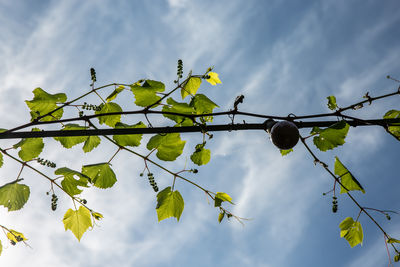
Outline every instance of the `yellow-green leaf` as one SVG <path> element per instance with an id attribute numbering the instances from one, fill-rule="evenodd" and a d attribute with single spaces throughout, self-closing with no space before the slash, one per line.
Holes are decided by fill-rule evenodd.
<path id="1" fill-rule="evenodd" d="M 351 217 L 347 217 L 341 222 L 339 226 L 341 231 L 340 232 L 340 237 L 346 239 L 352 248 L 353 247 L 357 245 L 360 244 L 362 245 L 363 237 L 363 230 L 361 225 L 359 221 L 354 221 Z"/>
<path id="2" fill-rule="evenodd" d="M 34 96 L 33 100 L 25 101 L 31 111 L 32 120 L 40 116 L 47 114 L 52 111 L 58 108 L 57 103 L 62 103 L 67 100 L 67 96 L 63 93 L 53 94 L 55 95 L 49 94 L 40 88 L 33 89 Z M 48 116 L 42 118 L 41 121 L 51 121 L 58 120 L 62 117 L 63 113 L 63 109 L 59 109 Z"/>
<path id="3" fill-rule="evenodd" d="M 220 207 L 222 203 L 222 202 L 226 201 L 232 203 L 230 204 L 234 204 L 232 202 L 232 197 L 227 194 L 223 192 L 217 192 L 214 198 L 215 204 L 214 202 L 215 206 L 216 207 Z"/>
<path id="4" fill-rule="evenodd" d="M 396 139 L 400 141 L 400 122 L 398 123 L 393 124 L 390 126 L 388 126 L 388 130 Z M 390 110 L 385 114 L 383 118 L 386 119 L 400 119 L 400 111 L 398 110 Z"/>
<path id="5" fill-rule="evenodd" d="M 39 156 L 42 151 L 44 147 L 44 145 L 43 138 L 25 138 L 21 140 L 21 141 L 14 145 L 14 148 L 18 148 L 22 149 L 18 152 L 19 157 L 24 161 L 29 161 Z M 39 130 L 41 129 L 35 128 L 31 130 L 34 131 L 41 131 Z"/>
<path id="6" fill-rule="evenodd" d="M 1 257 L 2 249 L 2 244 L 0 239 L 0 255 Z"/>
<path id="7" fill-rule="evenodd" d="M 93 215 L 94 219 L 99 220 L 103 219 L 103 215 L 100 213 L 96 212 L 92 212 L 92 217 Z"/>
<path id="8" fill-rule="evenodd" d="M 398 240 L 394 238 L 389 238 L 387 241 L 387 243 L 400 243 L 400 240 Z"/>
<path id="9" fill-rule="evenodd" d="M 205 144 L 197 144 L 195 150 L 195 151 L 190 157 L 193 163 L 200 166 L 200 165 L 204 165 L 208 163 L 210 161 L 211 155 L 211 151 L 208 149 L 206 149 L 204 148 Z"/>
<path id="10" fill-rule="evenodd" d="M 17 231 L 10 229 L 9 230 L 8 234 L 7 232 L 7 237 L 13 245 L 19 242 L 27 240 L 27 238 L 21 233 Z"/>
<path id="11" fill-rule="evenodd" d="M 160 160 L 169 161 L 173 161 L 182 154 L 184 146 L 186 142 L 181 140 L 179 133 L 171 133 L 162 135 L 158 134 L 152 137 L 147 144 L 148 150 L 157 149 L 157 156 Z"/>
<path id="12" fill-rule="evenodd" d="M 286 150 L 280 150 L 281 155 L 284 156 L 288 155 L 289 153 L 293 152 L 293 149 L 290 149 Z"/>
<path id="13" fill-rule="evenodd" d="M 314 144 L 322 151 L 326 151 L 334 148 L 345 143 L 345 138 L 347 135 L 349 128 L 349 124 L 343 120 L 329 127 L 324 129 L 320 129 L 319 127 L 314 127 L 311 132 L 311 134 L 318 134 L 313 139 Z"/>
<path id="14" fill-rule="evenodd" d="M 187 95 L 195 95 L 201 84 L 201 78 L 195 77 L 190 77 L 186 84 L 185 84 L 181 90 L 181 94 L 183 100 Z"/>
<path id="15" fill-rule="evenodd" d="M 30 195 L 30 190 L 28 186 L 23 184 L 19 184 L 16 180 L 15 182 L 9 183 L 4 185 L 0 187 L 0 205 L 1 205 L 8 209 L 8 211 L 13 211 L 21 209 L 25 204 L 28 200 Z"/>
<path id="16" fill-rule="evenodd" d="M 160 221 L 171 217 L 175 217 L 179 222 L 179 220 L 184 208 L 184 202 L 182 197 L 180 193 L 176 190 L 172 192 L 170 187 L 168 187 L 163 190 L 157 194 L 157 205 L 156 209 L 158 217 L 158 221 Z"/>
<path id="17" fill-rule="evenodd" d="M 158 92 L 162 92 L 165 90 L 165 86 L 162 82 L 151 80 L 145 80 L 141 86 L 141 82 L 138 82 L 132 85 L 131 86 L 131 90 L 133 93 L 135 97 L 135 104 L 142 107 L 146 107 L 151 105 L 158 101 L 161 97 L 157 95 Z"/>
<path id="18" fill-rule="evenodd" d="M 79 241 L 88 228 L 93 226 L 92 225 L 91 214 L 89 210 L 86 208 L 82 206 L 80 206 L 78 210 L 69 209 L 65 214 L 63 220 L 64 225 L 66 232 L 69 228 Z"/>
<path id="19" fill-rule="evenodd" d="M 122 108 L 117 104 L 113 102 L 107 102 L 109 103 L 104 104 L 99 111 L 96 111 L 95 114 L 101 114 L 118 112 L 122 112 Z M 117 122 L 120 122 L 121 117 L 120 113 L 119 115 L 107 115 L 98 117 L 99 123 L 101 124 L 105 124 L 111 127 L 114 127 Z"/>
<path id="20" fill-rule="evenodd" d="M 142 134 L 134 134 L 130 135 L 114 135 L 113 137 L 114 141 L 118 143 L 118 145 L 123 146 L 130 146 L 134 147 L 139 146 L 142 138 Z M 142 122 L 132 125 L 130 125 L 118 122 L 115 126 L 116 129 L 125 128 L 146 128 L 146 125 Z"/>
<path id="21" fill-rule="evenodd" d="M 102 189 L 109 188 L 113 186 L 117 180 L 115 174 L 111 168 L 109 163 L 100 163 L 98 164 L 86 165 L 82 167 L 82 173 L 90 178 L 94 186 L 95 186 Z"/>
<path id="22" fill-rule="evenodd" d="M 123 91 L 125 87 L 122 85 L 118 86 L 106 99 L 107 102 L 109 102 L 115 99 L 118 94 Z"/>
<path id="23" fill-rule="evenodd" d="M 335 96 L 329 96 L 327 97 L 328 101 L 328 105 L 327 103 L 329 109 L 334 110 L 337 108 L 336 100 Z"/>
<path id="24" fill-rule="evenodd" d="M 79 194 L 83 191 L 77 187 L 79 186 L 82 187 L 88 187 L 88 183 L 90 182 L 90 178 L 87 176 L 77 171 L 75 171 L 65 167 L 61 167 L 63 168 L 60 168 L 55 171 L 55 175 L 61 175 L 64 177 L 61 183 L 62 188 L 69 194 L 71 195 L 75 195 Z M 77 177 L 78 179 L 74 178 Z"/>
<path id="25" fill-rule="evenodd" d="M 358 181 L 351 173 L 341 162 L 337 156 L 335 157 L 334 172 L 334 173 L 339 176 L 339 178 L 342 184 L 340 193 L 345 193 L 349 191 L 357 190 L 361 191 L 364 193 L 366 192 Z"/>
<path id="26" fill-rule="evenodd" d="M 208 74 L 210 77 L 211 78 L 205 80 L 210 83 L 212 85 L 216 85 L 217 83 L 221 83 L 221 80 L 219 78 L 217 73 L 213 72 L 209 72 Z"/>
<path id="27" fill-rule="evenodd" d="M 221 223 L 225 215 L 225 212 L 220 212 L 218 218 L 218 222 Z"/>
<path id="28" fill-rule="evenodd" d="M 91 151 L 99 145 L 101 141 L 100 137 L 96 136 L 88 136 L 85 142 L 83 147 L 83 151 L 86 153 Z"/>

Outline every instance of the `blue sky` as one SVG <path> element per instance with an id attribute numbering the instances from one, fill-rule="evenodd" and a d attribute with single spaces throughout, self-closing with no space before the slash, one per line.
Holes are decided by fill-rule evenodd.
<path id="1" fill-rule="evenodd" d="M 399 86 L 384 76 L 400 77 L 400 3 L 396 1 L 187 1 L 183 0 L 153 1 L 15 1 L 0 0 L 0 93 L 0 128 L 9 128 L 29 121 L 29 112 L 23 100 L 32 99 L 32 90 L 39 86 L 51 93 L 66 92 L 70 99 L 88 91 L 90 67 L 96 68 L 98 85 L 113 82 L 129 83 L 144 78 L 161 80 L 171 89 L 176 72 L 176 60 L 183 59 L 185 72 L 203 73 L 209 66 L 214 66 L 223 83 L 216 87 L 205 85 L 201 89 L 224 110 L 230 109 L 236 96 L 244 93 L 246 101 L 239 107 L 244 111 L 285 116 L 290 113 L 298 115 L 327 112 L 326 96 L 335 95 L 340 105 L 345 106 L 360 100 L 368 90 L 372 96 L 392 92 Z M 90 190 L 84 194 L 90 207 L 102 212 L 105 217 L 93 231 L 87 232 L 79 244 L 71 232 L 65 232 L 61 220 L 66 210 L 72 207 L 71 201 L 60 193 L 58 210 L 51 213 L 49 196 L 44 195 L 50 185 L 27 170 L 23 174 L 26 184 L 32 186 L 30 200 L 21 211 L 10 213 L 0 208 L 0 223 L 21 231 L 28 237 L 32 249 L 21 245 L 14 247 L 6 246 L 0 258 L 0 266 L 127 266 L 333 266 L 366 267 L 387 266 L 388 260 L 382 234 L 363 214 L 360 218 L 365 236 L 363 246 L 352 248 L 339 235 L 339 223 L 346 217 L 357 217 L 358 211 L 346 196 L 339 196 L 339 213 L 331 213 L 331 197 L 323 197 L 322 193 L 331 189 L 333 180 L 319 167 L 314 167 L 312 160 L 301 145 L 295 146 L 295 152 L 284 158 L 269 140 L 265 132 L 248 131 L 215 134 L 208 144 L 212 152 L 212 161 L 191 178 L 214 191 L 224 191 L 232 196 L 236 204 L 232 209 L 236 215 L 253 219 L 242 226 L 234 221 L 218 224 L 216 210 L 208 203 L 203 193 L 182 182 L 176 184 L 185 199 L 185 209 L 178 224 L 172 219 L 158 223 L 155 208 L 155 195 L 145 180 L 138 178 L 144 162 L 121 153 L 112 164 L 119 182 L 109 191 Z M 358 127 L 349 131 L 345 146 L 318 155 L 332 167 L 334 156 L 338 156 L 365 187 L 367 194 L 354 194 L 363 205 L 376 208 L 400 210 L 400 202 L 397 198 L 399 143 L 380 128 Z M 115 150 L 111 145 L 81 156 L 80 147 L 67 152 L 49 140 L 42 157 L 53 159 L 59 165 L 79 169 L 81 165 L 106 161 Z M 380 118 L 388 109 L 399 109 L 399 97 L 393 97 L 353 113 L 364 118 Z M 188 144 L 184 155 L 175 163 L 165 165 L 177 171 L 184 166 L 192 147 L 202 138 L 195 134 L 186 134 Z M 400 218 L 395 215 L 389 223 L 384 217 L 374 213 L 378 221 L 394 237 L 400 238 Z M 8 160 L 1 170 L 0 184 L 14 180 L 19 166 Z M 154 168 L 155 177 L 161 188 L 169 185 L 172 179 Z M 12 143 L 2 140 L 2 148 Z M 127 108 L 133 99 L 126 98 Z"/>

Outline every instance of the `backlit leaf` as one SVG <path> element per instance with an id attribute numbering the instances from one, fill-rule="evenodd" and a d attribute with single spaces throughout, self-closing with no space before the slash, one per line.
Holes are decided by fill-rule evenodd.
<path id="1" fill-rule="evenodd" d="M 100 163 L 98 164 L 86 165 L 82 167 L 82 173 L 90 178 L 94 186 L 98 187 L 103 189 L 112 187 L 115 183 L 117 180 L 115 174 L 111 168 L 109 163 Z"/>
<path id="2" fill-rule="evenodd" d="M 157 149 L 157 156 L 160 160 L 169 161 L 173 161 L 182 154 L 184 146 L 186 142 L 181 140 L 179 133 L 171 133 L 167 134 L 158 134 L 152 137 L 147 144 L 148 150 Z"/>
<path id="3" fill-rule="evenodd" d="M 96 136 L 88 136 L 85 142 L 83 147 L 83 151 L 86 153 L 91 151 L 99 145 L 101 141 L 100 137 Z"/>
<path id="4" fill-rule="evenodd" d="M 189 104 L 185 103 L 181 103 L 177 102 L 170 97 L 166 101 L 168 105 L 163 106 L 162 112 L 171 112 L 183 114 L 194 114 L 196 113 L 193 107 L 189 106 Z M 190 118 L 182 116 L 169 114 L 163 114 L 163 116 L 170 119 L 174 121 L 181 126 L 192 126 L 193 122 Z"/>
<path id="5" fill-rule="evenodd" d="M 158 101 L 161 97 L 156 94 L 158 92 L 162 92 L 165 90 L 165 86 L 162 82 L 151 80 L 145 80 L 142 85 L 139 82 L 132 85 L 131 86 L 131 90 L 133 93 L 135 97 L 135 104 L 142 107 L 146 107 L 151 105 Z"/>
<path id="6" fill-rule="evenodd" d="M 10 228 L 8 233 L 7 231 L 7 238 L 14 244 L 18 243 L 19 242 L 27 240 L 27 238 L 21 233 L 17 231 L 11 229 Z"/>
<path id="7" fill-rule="evenodd" d="M 134 147 L 139 146 L 142 138 L 142 134 L 134 134 L 130 135 L 114 135 L 113 137 L 114 141 L 118 143 L 118 145 L 123 146 L 130 146 Z M 118 122 L 115 126 L 115 128 L 146 128 L 146 125 L 142 122 L 132 125 L 130 125 Z"/>
<path id="8" fill-rule="evenodd" d="M 213 72 L 209 72 L 208 74 L 210 77 L 211 78 L 205 80 L 210 83 L 212 85 L 216 85 L 217 83 L 221 83 L 221 80 L 219 78 L 217 73 Z"/>
<path id="9" fill-rule="evenodd" d="M 14 145 L 14 148 L 18 148 L 22 149 L 18 152 L 19 157 L 24 161 L 29 161 L 39 156 L 42 151 L 44 147 L 43 138 L 24 138 L 18 143 Z M 37 127 L 31 130 L 34 131 L 40 131 Z"/>
<path id="10" fill-rule="evenodd" d="M 190 103 L 190 106 L 194 107 L 196 114 L 208 114 L 212 113 L 214 108 L 218 107 L 220 107 L 216 104 L 206 96 L 203 94 L 196 94 L 192 99 Z M 206 117 L 201 117 L 206 121 L 212 122 L 213 118 L 212 116 L 208 116 Z"/>
<path id="11" fill-rule="evenodd" d="M 92 216 L 93 216 L 95 220 L 99 220 L 103 219 L 103 215 L 100 213 L 96 212 L 92 212 Z"/>
<path id="12" fill-rule="evenodd" d="M 327 103 L 329 109 L 334 110 L 337 108 L 336 100 L 335 96 L 329 96 L 327 97 L 328 101 L 328 105 Z"/>
<path id="13" fill-rule="evenodd" d="M 79 194 L 83 191 L 77 187 L 79 186 L 82 187 L 88 187 L 88 183 L 90 182 L 90 178 L 87 176 L 79 172 L 70 169 L 65 167 L 61 168 L 60 168 L 55 171 L 55 175 L 60 175 L 64 176 L 64 178 L 61 182 L 62 187 L 67 193 L 71 195 L 75 195 Z"/>
<path id="14" fill-rule="evenodd" d="M 119 93 L 123 91 L 125 87 L 121 85 L 117 87 L 106 99 L 107 102 L 109 102 L 115 99 Z"/>
<path id="15" fill-rule="evenodd" d="M 63 221 L 66 232 L 69 228 L 76 237 L 79 241 L 88 228 L 93 226 L 92 224 L 91 215 L 90 211 L 86 208 L 82 206 L 80 206 L 78 210 L 68 209 L 64 216 Z"/>
<path id="16" fill-rule="evenodd" d="M 201 78 L 195 77 L 190 77 L 186 84 L 184 86 L 181 90 L 181 95 L 183 100 L 187 95 L 195 95 L 201 84 Z"/>
<path id="17" fill-rule="evenodd" d="M 82 143 L 86 141 L 87 137 L 85 136 L 70 136 L 66 137 L 60 136 L 62 137 L 54 137 L 55 140 L 60 142 L 62 146 L 66 148 L 70 148 L 80 143 Z M 79 124 L 66 124 L 61 131 L 74 130 L 86 130 L 88 127 L 77 125 Z"/>
<path id="18" fill-rule="evenodd" d="M 365 194 L 365 191 L 361 185 L 357 180 L 351 173 L 340 161 L 338 157 L 335 157 L 334 172 L 334 173 L 340 177 L 341 178 L 339 178 L 342 184 L 340 193 L 345 193 L 349 191 L 357 190 L 361 191 Z"/>
<path id="19" fill-rule="evenodd" d="M 49 94 L 40 88 L 33 89 L 34 96 L 33 100 L 25 101 L 31 111 L 32 120 L 38 117 L 46 114 L 58 108 L 57 103 L 62 103 L 67 100 L 67 96 L 63 93 L 53 94 L 55 95 Z M 41 121 L 51 121 L 58 120 L 62 117 L 63 113 L 63 109 L 60 109 L 48 116 L 45 117 L 39 120 Z"/>
<path id="20" fill-rule="evenodd" d="M 101 114 L 117 112 L 122 112 L 122 108 L 117 104 L 113 102 L 109 102 L 105 104 L 104 104 L 100 110 L 95 112 L 95 114 Z M 111 127 L 114 127 L 117 122 L 120 122 L 121 116 L 122 115 L 105 115 L 107 116 L 102 116 L 98 117 L 99 123 L 101 124 L 105 124 Z"/>
<path id="21" fill-rule="evenodd" d="M 389 238 L 387 241 L 387 243 L 400 243 L 400 240 L 398 240 L 394 238 Z"/>
<path id="22" fill-rule="evenodd" d="M 230 201 L 232 201 L 232 199 L 228 194 L 221 192 L 217 192 L 214 198 L 215 203 L 214 204 L 215 207 L 220 207 L 222 203 L 222 202 L 226 201 L 232 203 L 230 204 L 234 204 Z"/>
<path id="23" fill-rule="evenodd" d="M 172 192 L 170 187 L 168 187 L 163 190 L 157 194 L 157 205 L 156 209 L 158 217 L 158 221 L 160 221 L 171 217 L 175 217 L 179 222 L 179 220 L 184 208 L 184 202 L 182 197 L 180 193 L 176 190 Z"/>
<path id="24" fill-rule="evenodd" d="M 225 212 L 220 212 L 218 218 L 218 222 L 221 223 L 225 215 Z"/>
<path id="25" fill-rule="evenodd" d="M 193 163 L 200 166 L 200 165 L 204 165 L 208 163 L 210 161 L 211 155 L 211 151 L 208 149 L 206 149 L 204 148 L 205 144 L 197 144 L 195 150 L 195 151 L 190 157 Z"/>
<path id="26" fill-rule="evenodd" d="M 354 221 L 351 217 L 347 217 L 341 222 L 339 226 L 341 231 L 340 232 L 340 237 L 342 238 L 344 237 L 349 243 L 351 247 L 353 247 L 359 244 L 363 245 L 362 244 L 363 238 L 363 230 L 361 225 L 359 221 Z"/>
<path id="27" fill-rule="evenodd" d="M 321 129 L 318 127 L 314 127 L 311 132 L 311 134 L 319 134 L 313 138 L 314 144 L 322 151 L 326 151 L 334 148 L 345 143 L 345 138 L 348 132 L 349 128 L 349 124 L 343 120 L 325 129 Z"/>
<path id="28" fill-rule="evenodd" d="M 8 209 L 8 211 L 13 211 L 21 209 L 25 204 L 27 202 L 30 195 L 30 190 L 28 186 L 24 184 L 20 184 L 16 182 L 12 182 L 4 185 L 0 187 L 0 205 L 1 205 Z"/>
<path id="29" fill-rule="evenodd" d="M 293 152 L 293 149 L 290 149 L 286 150 L 280 150 L 281 155 L 284 156 L 288 155 L 289 153 Z"/>
<path id="30" fill-rule="evenodd" d="M 391 134 L 398 140 L 400 141 L 400 122 L 392 126 L 389 126 L 388 129 Z M 400 119 L 400 111 L 398 110 L 390 110 L 385 114 L 383 118 L 386 119 Z"/>

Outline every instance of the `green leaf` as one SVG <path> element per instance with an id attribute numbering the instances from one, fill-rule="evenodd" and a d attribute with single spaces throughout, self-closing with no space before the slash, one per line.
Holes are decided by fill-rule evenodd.
<path id="1" fill-rule="evenodd" d="M 64 136 L 66 137 L 60 136 L 62 137 L 54 137 L 55 140 L 60 142 L 62 146 L 68 149 L 78 144 L 85 142 L 83 148 L 84 153 L 89 152 L 92 150 L 100 144 L 101 140 L 98 136 Z M 89 128 L 85 126 L 81 126 L 77 124 L 66 124 L 61 131 L 76 130 L 85 130 Z"/>
<path id="2" fill-rule="evenodd" d="M 318 134 L 318 136 L 315 136 L 313 140 L 318 149 L 322 151 L 326 151 L 334 148 L 345 143 L 345 138 L 348 132 L 349 128 L 349 124 L 343 120 L 325 129 L 321 129 L 318 127 L 314 127 L 311 132 L 311 134 Z"/>
<path id="3" fill-rule="evenodd" d="M 19 157 L 24 161 L 29 161 L 39 156 L 42 151 L 44 147 L 43 138 L 25 138 L 13 146 L 15 148 L 21 148 L 21 149 L 18 153 Z M 40 129 L 36 128 L 35 128 L 31 130 L 34 131 L 40 131 Z"/>
<path id="4" fill-rule="evenodd" d="M 160 221 L 171 217 L 175 217 L 179 222 L 179 220 L 184 208 L 184 202 L 182 197 L 180 193 L 176 190 L 172 192 L 170 187 L 168 187 L 163 190 L 157 194 L 157 205 L 156 209 L 158 217 L 158 221 Z"/>
<path id="5" fill-rule="evenodd" d="M 98 187 L 103 189 L 112 187 L 115 183 L 117 180 L 115 174 L 111 168 L 109 163 L 100 163 L 98 164 L 86 165 L 82 167 L 82 173 L 90 178 L 94 186 Z"/>
<path id="6" fill-rule="evenodd" d="M 197 144 L 195 150 L 195 151 L 190 157 L 193 163 L 200 166 L 200 165 L 204 165 L 208 163 L 210 160 L 211 155 L 211 151 L 208 149 L 204 149 L 205 143 L 202 144 Z"/>
<path id="7" fill-rule="evenodd" d="M 186 141 L 182 141 L 179 133 L 171 133 L 167 134 L 162 135 L 158 134 L 152 137 L 147 144 L 147 149 L 151 150 L 153 149 L 157 149 L 157 156 L 160 160 L 169 161 L 173 161 L 182 154 Z"/>
<path id="8" fill-rule="evenodd" d="M 19 242 L 27 240 L 27 238 L 21 233 L 17 231 L 10 229 L 9 228 L 9 232 L 7 234 L 7 238 L 14 244 L 18 243 Z"/>
<path id="9" fill-rule="evenodd" d="M 90 211 L 86 208 L 82 206 L 80 206 L 78 210 L 76 210 L 68 209 L 64 216 L 63 221 L 66 232 L 69 228 L 76 237 L 79 241 L 88 228 L 93 226 L 92 224 L 91 215 Z"/>
<path id="10" fill-rule="evenodd" d="M 86 141 L 87 137 L 85 136 L 70 136 L 68 137 L 54 137 L 55 140 L 60 142 L 63 147 L 68 149 L 80 143 L 82 143 Z M 74 130 L 85 130 L 89 127 L 83 126 L 81 126 L 77 124 L 66 124 L 61 131 Z"/>
<path id="11" fill-rule="evenodd" d="M 387 243 L 400 243 L 400 240 L 398 240 L 394 238 L 389 238 L 387 241 Z"/>
<path id="12" fill-rule="evenodd" d="M 105 104 L 104 104 L 100 110 L 95 112 L 95 114 L 101 114 L 117 112 L 122 112 L 122 108 L 117 104 L 113 102 L 109 102 Z M 114 127 L 117 122 L 120 122 L 121 116 L 122 115 L 105 115 L 107 116 L 102 116 L 98 117 L 99 123 L 101 124 L 105 124 L 111 127 Z"/>
<path id="13" fill-rule="evenodd" d="M 142 107 L 146 107 L 151 105 L 158 101 L 158 100 L 162 98 L 155 93 L 159 92 L 163 92 L 165 90 L 165 86 L 162 82 L 151 80 L 147 80 L 141 85 L 140 86 L 140 82 L 134 83 L 136 84 L 131 85 L 131 90 L 133 93 L 135 97 L 135 104 Z"/>
<path id="14" fill-rule="evenodd" d="M 394 256 L 394 262 L 399 262 L 400 260 L 400 254 L 398 254 Z"/>
<path id="15" fill-rule="evenodd" d="M 225 215 L 225 212 L 220 212 L 218 218 L 218 222 L 221 223 Z"/>
<path id="16" fill-rule="evenodd" d="M 190 95 L 195 95 L 201 84 L 201 78 L 195 77 L 190 77 L 186 84 L 184 86 L 181 90 L 181 95 L 183 100 L 186 96 Z"/>
<path id="17" fill-rule="evenodd" d="M 196 94 L 192 99 L 190 103 L 190 106 L 194 107 L 195 111 L 196 109 L 196 114 L 208 114 L 212 113 L 214 108 L 219 107 L 217 104 L 212 101 L 206 96 L 202 94 Z M 213 119 L 213 116 L 205 116 L 207 117 L 202 117 L 204 121 L 209 121 L 210 123 Z"/>
<path id="18" fill-rule="evenodd" d="M 40 88 L 33 89 L 34 96 L 33 100 L 28 101 L 28 100 L 25 101 L 27 105 L 31 111 L 32 121 L 38 117 L 46 114 L 58 108 L 57 103 L 62 103 L 67 100 L 67 96 L 63 93 L 53 94 L 55 95 L 49 94 Z M 47 116 L 39 120 L 41 121 L 51 121 L 58 120 L 62 117 L 63 113 L 63 109 L 60 109 L 50 115 L 52 116 Z"/>
<path id="19" fill-rule="evenodd" d="M 222 202 L 227 201 L 231 203 L 232 204 L 234 204 L 230 201 L 232 201 L 232 199 L 228 194 L 221 192 L 217 192 L 214 198 L 215 204 L 214 202 L 215 206 L 214 204 L 215 207 L 220 207 L 222 203 Z"/>
<path id="20" fill-rule="evenodd" d="M 2 253 L 2 244 L 0 239 L 0 257 Z"/>
<path id="21" fill-rule="evenodd" d="M 363 238 L 363 231 L 360 222 L 356 221 L 354 221 L 351 217 L 347 217 L 341 222 L 339 226 L 341 231 L 340 232 L 340 237 L 342 238 L 344 237 L 349 243 L 351 247 L 353 247 L 359 244 L 363 245 L 362 244 Z"/>
<path id="22" fill-rule="evenodd" d="M 106 99 L 107 102 L 109 102 L 115 99 L 118 94 L 123 91 L 125 87 L 122 85 L 118 86 Z"/>
<path id="23" fill-rule="evenodd" d="M 336 100 L 335 96 L 329 96 L 327 97 L 328 101 L 328 105 L 327 103 L 329 109 L 334 110 L 337 108 Z"/>
<path id="24" fill-rule="evenodd" d="M 0 151 L 0 169 L 3 165 L 3 155 Z"/>
<path id="25" fill-rule="evenodd" d="M 64 178 L 61 182 L 62 187 L 68 194 L 73 195 L 77 195 L 79 194 L 83 191 L 77 187 L 79 186 L 84 187 L 88 187 L 88 183 L 90 182 L 90 178 L 87 176 L 77 171 L 72 170 L 66 167 L 62 167 L 64 168 L 60 168 L 55 171 L 55 175 L 60 175 L 64 176 Z M 78 177 L 78 179 L 75 179 L 74 176 Z"/>
<path id="26" fill-rule="evenodd" d="M 114 135 L 113 137 L 114 141 L 118 143 L 118 145 L 123 146 L 130 146 L 134 147 L 139 146 L 142 138 L 142 134 L 134 134 L 130 135 Z M 132 125 L 130 125 L 118 122 L 115 126 L 115 128 L 146 128 L 146 125 L 142 122 Z"/>
<path id="27" fill-rule="evenodd" d="M 293 152 L 293 149 L 290 149 L 286 150 L 280 150 L 281 155 L 284 156 L 288 155 L 289 153 Z"/>
<path id="28" fill-rule="evenodd" d="M 365 191 L 361 185 L 357 180 L 346 167 L 342 164 L 337 156 L 335 157 L 334 172 L 334 173 L 339 176 L 339 178 L 342 184 L 340 193 L 345 193 L 349 191 L 357 190 L 361 191 L 365 194 Z"/>
<path id="29" fill-rule="evenodd" d="M 0 187 L 0 205 L 1 205 L 8 209 L 8 211 L 13 211 L 18 210 L 22 208 L 28 200 L 30 194 L 30 190 L 28 186 L 24 184 L 20 184 L 15 181 L 14 182 L 6 184 Z"/>
<path id="30" fill-rule="evenodd" d="M 193 107 L 189 106 L 189 104 L 185 103 L 181 103 L 177 102 L 170 97 L 166 101 L 168 105 L 165 105 L 162 110 L 164 112 L 171 112 L 185 114 L 195 114 L 196 112 Z M 163 114 L 163 116 L 172 120 L 179 124 L 181 126 L 192 126 L 193 122 L 190 118 L 182 116 L 169 114 Z"/>
<path id="31" fill-rule="evenodd" d="M 388 130 L 396 139 L 400 141 L 400 122 L 392 126 L 388 126 Z M 400 119 L 400 111 L 398 110 L 390 110 L 385 114 L 383 118 L 386 119 L 396 119 L 396 118 Z"/>
<path id="32" fill-rule="evenodd" d="M 93 216 L 95 220 L 99 220 L 103 219 L 103 215 L 100 213 L 96 212 L 92 212 L 92 216 Z"/>
<path id="33" fill-rule="evenodd" d="M 86 140 L 83 147 L 83 151 L 86 153 L 91 151 L 99 145 L 101 141 L 100 137 L 96 136 L 88 136 Z"/>

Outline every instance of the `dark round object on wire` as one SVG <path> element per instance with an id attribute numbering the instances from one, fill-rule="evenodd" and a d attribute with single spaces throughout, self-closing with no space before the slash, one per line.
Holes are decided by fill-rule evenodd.
<path id="1" fill-rule="evenodd" d="M 274 145 L 280 149 L 283 150 L 287 150 L 292 148 L 298 143 L 299 137 L 299 132 L 297 127 L 293 122 L 287 121 L 280 121 L 276 123 L 272 126 L 271 133 L 271 139 Z"/>

